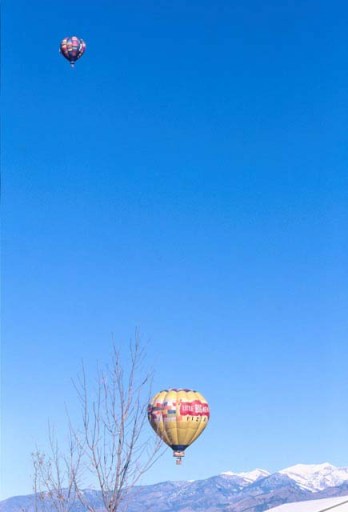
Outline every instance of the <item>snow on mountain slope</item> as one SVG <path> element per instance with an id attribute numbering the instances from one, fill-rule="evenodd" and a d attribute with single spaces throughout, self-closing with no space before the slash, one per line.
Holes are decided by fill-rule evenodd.
<path id="1" fill-rule="evenodd" d="M 266 477 L 270 475 L 268 471 L 260 469 L 256 469 L 249 472 L 243 472 L 237 473 L 229 471 L 228 471 L 221 473 L 221 475 L 226 476 L 238 477 L 243 479 L 250 483 L 257 481 L 258 479 Z"/>
<path id="2" fill-rule="evenodd" d="M 348 512 L 348 500 L 341 497 L 339 498 L 333 498 L 316 500 L 312 500 L 304 502 L 290 503 L 281 505 L 275 508 L 270 509 L 268 512 L 321 512 L 325 511 L 340 512 Z"/>
<path id="3" fill-rule="evenodd" d="M 298 464 L 282 470 L 279 473 L 286 475 L 297 483 L 301 488 L 314 492 L 341 485 L 343 482 L 348 481 L 348 467 L 338 468 L 328 463 L 316 464 L 310 465 L 302 464 Z"/>

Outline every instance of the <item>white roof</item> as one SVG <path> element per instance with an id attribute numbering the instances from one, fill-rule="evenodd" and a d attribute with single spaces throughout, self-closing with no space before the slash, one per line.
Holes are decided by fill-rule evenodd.
<path id="1" fill-rule="evenodd" d="M 335 512 L 348 512 L 348 496 L 343 496 L 339 498 L 331 498 L 298 502 L 286 504 L 271 509 L 267 512 Z"/>

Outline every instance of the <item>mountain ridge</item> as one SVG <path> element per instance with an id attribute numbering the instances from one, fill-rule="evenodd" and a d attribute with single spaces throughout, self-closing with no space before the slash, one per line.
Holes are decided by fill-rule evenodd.
<path id="1" fill-rule="evenodd" d="M 348 467 L 336 467 L 328 463 L 310 465 L 298 464 L 273 473 L 258 468 L 251 471 L 237 473 L 229 471 L 205 479 L 193 481 L 168 481 L 155 484 L 138 486 L 130 491 L 127 503 L 129 512 L 142 512 L 146 510 L 157 512 L 262 512 L 285 503 L 330 497 L 348 496 Z M 10 498 L 0 502 L 0 512 L 34 512 L 34 495 L 29 495 Z M 100 493 L 91 489 L 87 490 L 97 507 L 102 511 Z M 73 512 L 85 512 L 85 508 L 80 504 L 76 504 Z M 51 512 L 52 507 L 48 507 L 46 511 Z"/>

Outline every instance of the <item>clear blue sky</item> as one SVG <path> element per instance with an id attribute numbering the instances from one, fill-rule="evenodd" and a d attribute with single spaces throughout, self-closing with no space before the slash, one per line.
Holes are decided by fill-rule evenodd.
<path id="1" fill-rule="evenodd" d="M 82 358 L 92 370 L 96 360 L 106 361 L 110 353 L 111 333 L 124 344 L 138 326 L 148 344 L 148 359 L 156 368 L 155 389 L 181 386 L 198 388 L 211 403 L 212 415 L 208 429 L 188 452 L 182 468 L 176 467 L 169 451 L 145 478 L 145 482 L 173 479 L 199 479 L 227 470 L 243 471 L 258 467 L 274 470 L 300 462 L 348 465 L 347 439 L 348 417 L 347 335 L 348 319 L 348 138 L 348 8 L 346 0 L 303 0 L 284 2 L 277 0 L 76 1 L 18 0 L 3 4 L 3 122 L 2 145 L 3 197 L 2 271 L 3 497 L 30 492 L 30 453 L 37 443 L 45 443 L 48 417 L 59 429 L 65 426 L 64 402 L 74 409 L 75 400 L 70 379 L 76 375 Z M 59 41 L 69 34 L 85 38 L 87 52 L 73 71 L 58 53 Z"/>

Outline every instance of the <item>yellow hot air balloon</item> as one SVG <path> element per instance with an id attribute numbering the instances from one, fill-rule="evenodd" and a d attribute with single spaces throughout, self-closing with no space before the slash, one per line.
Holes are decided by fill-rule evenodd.
<path id="1" fill-rule="evenodd" d="M 203 396 L 198 391 L 187 389 L 180 389 L 172 388 L 157 393 L 152 399 L 148 408 L 148 418 L 152 427 L 160 438 L 169 446 L 173 449 L 173 455 L 177 458 L 176 463 L 181 465 L 181 459 L 185 455 L 184 451 L 189 446 L 199 437 L 207 425 L 210 417 L 209 405 Z"/>

